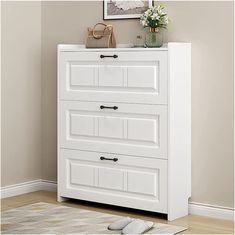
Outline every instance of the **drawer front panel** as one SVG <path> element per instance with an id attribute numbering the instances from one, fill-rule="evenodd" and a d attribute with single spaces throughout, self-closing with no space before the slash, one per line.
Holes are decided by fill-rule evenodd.
<path id="1" fill-rule="evenodd" d="M 137 105 L 104 103 L 69 101 L 60 101 L 60 117 L 59 121 L 60 133 L 60 146 L 66 148 L 97 151 L 115 153 L 161 158 L 167 158 L 167 110 L 165 106 L 159 105 Z M 104 105 L 110 107 L 117 106 L 118 110 L 106 109 L 100 109 L 100 105 Z"/>
<path id="2" fill-rule="evenodd" d="M 83 165 L 76 164 L 72 162 L 71 161 L 70 168 L 70 180 L 71 184 L 76 184 L 90 186 L 94 185 L 94 167 L 93 167 L 90 165 L 83 164 Z"/>
<path id="3" fill-rule="evenodd" d="M 141 205 L 143 209 L 149 209 L 151 208 L 160 212 L 165 213 L 167 208 L 166 202 L 167 196 L 167 160 L 137 158 L 128 156 L 120 155 L 105 154 L 101 153 L 72 150 L 68 150 L 60 149 L 59 166 L 60 170 L 59 172 L 60 194 L 63 196 L 75 197 L 77 198 L 108 203 L 116 204 L 120 201 L 119 205 L 124 206 Z M 100 160 L 100 156 L 104 156 L 108 158 L 116 158 L 119 160 L 115 162 L 108 160 Z M 119 201 L 115 200 L 119 197 Z"/>
<path id="4" fill-rule="evenodd" d="M 117 59 L 108 59 L 81 60 L 81 58 L 86 57 L 86 53 L 72 52 L 63 52 L 60 54 L 59 65 L 59 98 L 64 100 L 68 99 L 71 100 L 100 101 L 129 102 L 133 103 L 166 104 L 167 102 L 167 52 L 154 52 L 151 56 L 146 52 L 130 54 L 121 53 Z"/>

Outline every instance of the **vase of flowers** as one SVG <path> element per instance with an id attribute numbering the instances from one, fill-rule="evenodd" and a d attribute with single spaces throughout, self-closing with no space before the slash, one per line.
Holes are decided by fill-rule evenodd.
<path id="1" fill-rule="evenodd" d="M 163 29 L 166 29 L 169 22 L 169 19 L 167 13 L 165 12 L 165 8 L 162 4 L 158 6 L 150 7 L 147 11 L 146 10 L 142 16 L 141 15 L 140 21 L 144 28 L 145 27 L 149 27 L 149 31 L 146 35 L 146 40 L 145 42 L 147 47 L 161 47 L 163 44 Z"/>

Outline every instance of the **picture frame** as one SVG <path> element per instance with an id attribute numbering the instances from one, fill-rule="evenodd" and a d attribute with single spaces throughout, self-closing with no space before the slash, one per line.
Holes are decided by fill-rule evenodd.
<path id="1" fill-rule="evenodd" d="M 153 6 L 155 1 L 151 0 L 134 0 L 130 1 L 122 0 L 103 0 L 103 19 L 106 20 L 135 19 L 139 19 L 146 9 Z"/>

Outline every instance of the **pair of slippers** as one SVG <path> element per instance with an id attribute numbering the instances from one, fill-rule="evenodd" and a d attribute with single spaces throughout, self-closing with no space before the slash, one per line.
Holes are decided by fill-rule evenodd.
<path id="1" fill-rule="evenodd" d="M 122 234 L 142 234 L 150 230 L 154 225 L 154 223 L 149 221 L 145 221 L 138 219 L 134 219 L 127 217 L 116 221 L 109 225 L 108 228 L 110 230 L 122 230 Z"/>

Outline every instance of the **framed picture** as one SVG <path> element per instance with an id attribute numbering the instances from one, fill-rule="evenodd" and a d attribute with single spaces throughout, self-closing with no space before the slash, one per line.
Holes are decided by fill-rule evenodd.
<path id="1" fill-rule="evenodd" d="M 151 0 L 104 0 L 103 3 L 103 19 L 105 20 L 118 19 L 125 19 L 140 18 L 140 17 L 147 8 L 153 6 L 153 1 Z"/>

